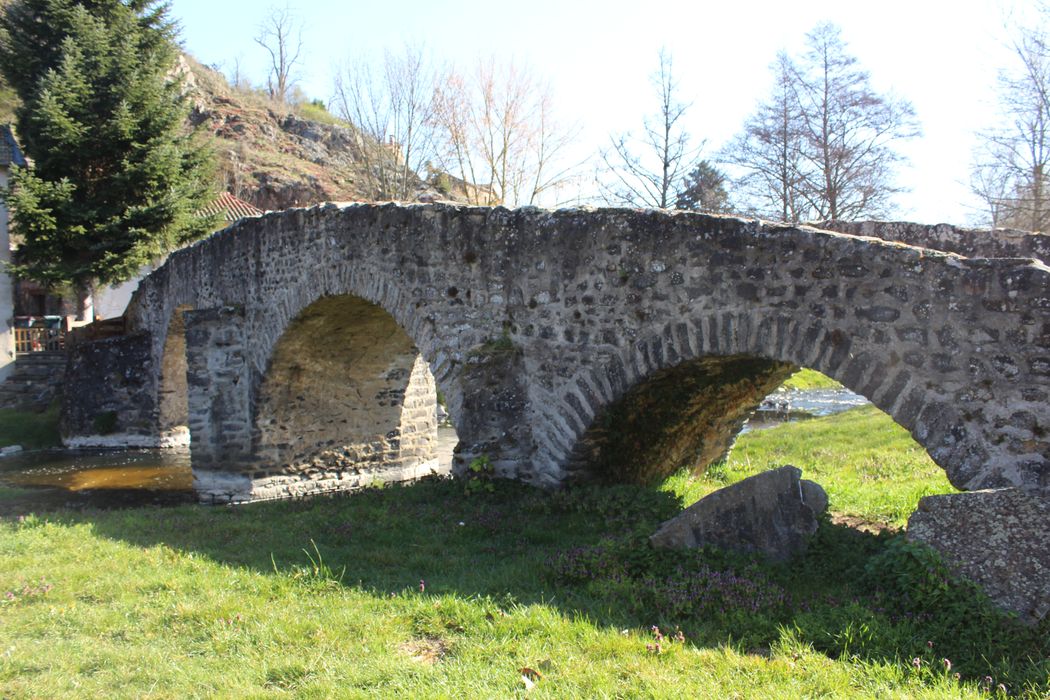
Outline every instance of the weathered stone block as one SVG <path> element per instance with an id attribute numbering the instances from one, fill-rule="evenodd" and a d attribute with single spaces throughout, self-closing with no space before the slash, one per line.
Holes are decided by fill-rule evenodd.
<path id="1" fill-rule="evenodd" d="M 698 501 L 673 519 L 666 521 L 650 539 L 654 546 L 662 548 L 695 548 L 709 545 L 737 552 L 763 555 L 774 561 L 783 561 L 805 550 L 808 538 L 818 529 L 817 516 L 827 507 L 827 496 L 816 482 L 801 480 L 801 470 L 793 466 L 784 466 L 748 478 L 719 490 Z"/>
<path id="2" fill-rule="evenodd" d="M 64 393 L 61 428 L 65 446 L 76 448 L 101 447 L 157 447 L 161 440 L 156 426 L 155 380 L 151 356 L 151 336 L 147 333 L 137 333 L 126 336 L 74 344 L 68 351 L 66 378 L 67 385 L 76 389 Z"/>
<path id="3" fill-rule="evenodd" d="M 1028 621 L 1040 620 L 1050 613 L 1050 492 L 1046 491 L 1006 488 L 1002 489 L 929 496 L 923 498 L 909 520 L 907 534 L 909 539 L 929 545 L 940 553 L 950 568 L 960 575 L 980 585 L 998 605 Z"/>

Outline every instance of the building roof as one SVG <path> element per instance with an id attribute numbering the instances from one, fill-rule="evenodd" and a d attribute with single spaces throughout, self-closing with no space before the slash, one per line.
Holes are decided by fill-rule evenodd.
<path id="1" fill-rule="evenodd" d="M 15 138 L 10 125 L 4 125 L 0 127 L 0 167 L 8 167 L 13 166 L 26 167 L 26 160 Z"/>
<path id="2" fill-rule="evenodd" d="M 265 214 L 262 210 L 240 199 L 228 192 L 222 192 L 215 200 L 198 211 L 198 215 L 203 216 L 221 214 L 226 222 L 233 222 L 242 218 L 258 216 Z"/>

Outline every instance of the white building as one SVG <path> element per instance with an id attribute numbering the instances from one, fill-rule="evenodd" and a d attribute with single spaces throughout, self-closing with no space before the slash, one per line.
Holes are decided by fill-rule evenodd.
<path id="1" fill-rule="evenodd" d="M 0 382 L 13 370 L 15 357 L 13 280 L 6 269 L 11 260 L 11 245 L 8 228 L 8 212 L 5 203 L 0 198 Z M 26 163 L 24 156 L 16 142 L 10 126 L 0 126 L 0 188 L 7 187 L 12 166 L 24 167 Z"/>

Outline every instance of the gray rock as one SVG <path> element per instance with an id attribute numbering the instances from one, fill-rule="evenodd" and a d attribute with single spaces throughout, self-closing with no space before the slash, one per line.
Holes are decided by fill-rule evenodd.
<path id="1" fill-rule="evenodd" d="M 935 548 L 955 573 L 980 585 L 999 606 L 1016 613 L 1026 622 L 1037 622 L 1050 613 L 1050 492 L 1010 488 L 923 497 L 908 522 L 907 537 Z"/>
<path id="2" fill-rule="evenodd" d="M 827 507 L 827 497 L 822 488 L 814 482 L 801 480 L 801 470 L 793 466 L 784 466 L 748 478 L 712 493 L 686 509 L 679 515 L 663 524 L 649 540 L 657 548 L 694 548 L 710 545 L 737 552 L 761 554 L 775 561 L 784 561 L 805 550 L 809 536 L 816 532 L 818 526 L 817 515 Z"/>
<path id="3" fill-rule="evenodd" d="M 800 483 L 803 503 L 807 505 L 817 514 L 823 513 L 828 508 L 828 496 L 822 487 L 814 481 L 808 480 L 801 480 Z"/>
<path id="4" fill-rule="evenodd" d="M 1 448 L 0 449 L 0 458 L 9 456 L 17 454 L 22 452 L 23 448 L 19 445 L 13 445 Z"/>

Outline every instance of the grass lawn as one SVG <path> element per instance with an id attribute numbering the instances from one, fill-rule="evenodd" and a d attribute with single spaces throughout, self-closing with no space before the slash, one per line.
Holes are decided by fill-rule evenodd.
<path id="1" fill-rule="evenodd" d="M 12 409 L 0 409 L 0 447 L 11 445 L 20 445 L 26 449 L 34 449 L 59 446 L 61 442 L 58 428 L 60 407 L 57 401 L 46 411 L 42 413 Z"/>
<path id="2" fill-rule="evenodd" d="M 696 477 L 683 473 L 673 477 L 663 486 L 680 494 L 688 504 L 719 488 L 772 467 L 791 464 L 803 470 L 803 477 L 818 482 L 828 492 L 831 511 L 902 528 L 921 496 L 954 491 L 945 474 L 907 432 L 875 407 L 868 405 L 831 416 L 750 432 L 740 437 L 726 461 L 711 468 L 702 476 Z"/>
<path id="3" fill-rule="evenodd" d="M 244 506 L 62 511 L 0 519 L 0 697 L 553 697 L 988 697 L 982 677 L 1034 698 L 1050 692 L 1047 629 L 1027 629 L 997 615 L 965 586 L 943 586 L 937 598 L 906 597 L 898 585 L 926 576 L 922 556 L 890 534 L 875 536 L 825 522 L 806 556 L 789 566 L 772 566 L 715 552 L 667 553 L 648 549 L 645 537 L 687 500 L 759 469 L 790 462 L 827 487 L 833 508 L 898 524 L 920 491 L 949 489 L 892 429 L 880 439 L 885 417 L 868 410 L 744 436 L 728 462 L 711 477 L 676 476 L 661 488 L 587 487 L 550 494 L 507 482 L 467 494 L 462 483 L 441 481 L 361 492 L 353 496 Z M 838 442 L 861 458 L 826 457 Z M 842 437 L 852 420 L 865 431 L 852 442 Z"/>
<path id="4" fill-rule="evenodd" d="M 833 379 L 814 370 L 806 368 L 802 368 L 788 378 L 782 386 L 787 389 L 801 390 L 822 389 L 835 389 L 842 388 L 841 384 Z"/>

